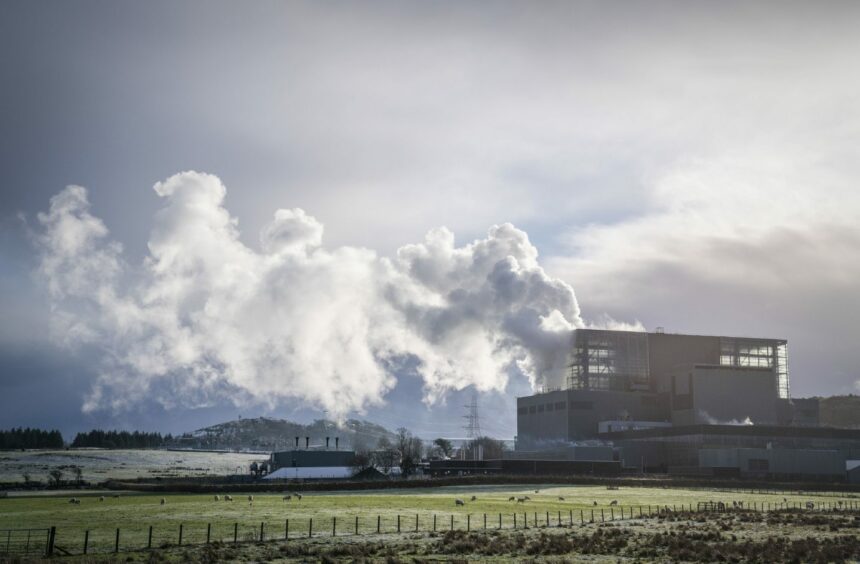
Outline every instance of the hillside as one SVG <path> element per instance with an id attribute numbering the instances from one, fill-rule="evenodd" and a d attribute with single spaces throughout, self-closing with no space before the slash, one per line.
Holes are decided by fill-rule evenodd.
<path id="1" fill-rule="evenodd" d="M 309 437 L 311 446 L 324 446 L 326 437 L 331 437 L 331 448 L 335 447 L 335 437 L 340 437 L 340 449 L 351 449 L 355 445 L 375 446 L 382 436 L 392 440 L 395 434 L 380 426 L 369 422 L 352 419 L 348 420 L 340 427 L 333 421 L 321 419 L 307 425 L 286 420 L 261 417 L 252 419 L 243 419 L 222 423 L 184 434 L 176 438 L 172 446 L 183 448 L 206 449 L 253 450 L 286 450 L 295 447 L 295 438 L 300 436 L 300 447 L 305 448 L 305 437 Z"/>
<path id="2" fill-rule="evenodd" d="M 820 424 L 824 426 L 844 428 L 860 428 L 860 396 L 850 395 L 846 396 L 836 396 L 819 398 L 819 412 Z"/>

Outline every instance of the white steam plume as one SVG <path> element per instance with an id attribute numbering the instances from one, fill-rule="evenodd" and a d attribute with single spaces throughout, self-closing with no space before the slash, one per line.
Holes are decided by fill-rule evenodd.
<path id="1" fill-rule="evenodd" d="M 504 390 L 511 370 L 519 370 L 535 384 L 557 385 L 563 376 L 572 329 L 583 325 L 572 287 L 545 274 L 525 233 L 508 224 L 492 227 L 486 238 L 455 248 L 453 234 L 443 227 L 429 232 L 422 243 L 403 246 L 391 260 L 366 249 L 347 247 L 328 249 L 322 246 L 323 225 L 300 209 L 277 209 L 273 221 L 261 230 L 259 252 L 240 242 L 236 222 L 222 205 L 227 190 L 216 176 L 185 171 L 153 186 L 166 205 L 156 215 L 145 261 L 136 268 L 123 263 L 121 246 L 110 240 L 104 222 L 90 214 L 86 189 L 71 185 L 51 199 L 49 211 L 39 215 L 40 272 L 52 299 L 54 336 L 68 346 L 86 344 L 99 348 L 105 365 L 83 409 L 122 408 L 148 398 L 170 405 L 204 405 L 216 399 L 274 404 L 286 398 L 299 398 L 338 417 L 379 403 L 394 385 L 396 368 L 409 361 L 423 378 L 426 398 L 432 402 L 449 390 L 474 385 L 481 390 Z"/>

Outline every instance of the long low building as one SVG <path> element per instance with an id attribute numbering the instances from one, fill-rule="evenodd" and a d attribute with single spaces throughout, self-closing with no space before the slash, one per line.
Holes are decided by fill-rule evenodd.
<path id="1" fill-rule="evenodd" d="M 771 477 L 777 479 L 787 479 L 839 481 L 847 480 L 850 462 L 860 458 L 860 430 L 813 427 L 796 427 L 753 425 L 690 425 L 601 433 L 601 440 L 617 448 L 623 467 L 631 469 L 678 474 L 711 475 L 745 477 Z"/>

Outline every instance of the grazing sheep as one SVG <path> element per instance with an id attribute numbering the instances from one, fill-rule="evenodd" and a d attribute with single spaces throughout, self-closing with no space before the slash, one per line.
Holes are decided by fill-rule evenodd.
<path id="1" fill-rule="evenodd" d="M 253 495 L 249 495 L 248 497 L 248 501 L 251 502 L 253 502 Z"/>
<path id="2" fill-rule="evenodd" d="M 225 502 L 226 501 L 232 502 L 233 500 L 232 496 L 228 495 L 225 495 L 224 498 Z"/>
<path id="3" fill-rule="evenodd" d="M 598 505 L 596 501 L 593 501 L 593 506 L 597 506 Z"/>
<path id="4" fill-rule="evenodd" d="M 565 501 L 565 498 L 562 496 L 558 496 L 558 500 L 561 501 Z"/>
<path id="5" fill-rule="evenodd" d="M 517 499 L 513 496 L 512 496 L 508 499 L 509 503 L 510 501 L 514 501 Z"/>
<path id="6" fill-rule="evenodd" d="M 290 501 L 292 498 L 292 496 L 290 495 L 286 495 L 282 497 L 283 501 Z"/>
<path id="7" fill-rule="evenodd" d="M 299 500 L 301 500 L 303 496 L 300 493 L 296 492 L 292 494 Z"/>
<path id="8" fill-rule="evenodd" d="M 477 499 L 478 498 L 475 495 L 471 496 L 470 502 L 471 501 L 476 501 Z"/>
<path id="9" fill-rule="evenodd" d="M 534 493 L 538 494 L 539 492 L 540 491 L 536 489 L 534 492 Z"/>
<path id="10" fill-rule="evenodd" d="M 100 496 L 99 499 L 100 503 L 101 502 L 105 501 L 105 497 L 104 496 Z"/>
<path id="11" fill-rule="evenodd" d="M 218 495 L 214 495 L 214 501 L 220 501 L 220 496 Z"/>
<path id="12" fill-rule="evenodd" d="M 616 500 L 612 500 L 609 505 L 611 506 L 615 506 L 618 505 L 618 501 Z"/>
<path id="13" fill-rule="evenodd" d="M 160 503 L 160 505 L 164 505 L 166 504 L 166 500 L 165 498 L 161 498 Z"/>
<path id="14" fill-rule="evenodd" d="M 76 502 L 76 498 L 70 498 L 68 502 L 68 503 L 73 504 Z"/>
<path id="15" fill-rule="evenodd" d="M 525 503 L 526 499 L 527 498 L 522 497 L 520 497 L 516 499 L 517 503 Z"/>
<path id="16" fill-rule="evenodd" d="M 524 496 L 524 499 L 530 501 L 531 501 L 531 498 L 528 496 Z"/>
<path id="17" fill-rule="evenodd" d="M 461 499 L 455 499 L 455 505 L 458 506 L 464 506 L 465 504 L 465 502 Z"/>

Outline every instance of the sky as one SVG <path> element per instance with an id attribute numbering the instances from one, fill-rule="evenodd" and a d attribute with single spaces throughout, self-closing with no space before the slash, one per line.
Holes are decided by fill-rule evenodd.
<path id="1" fill-rule="evenodd" d="M 788 339 L 793 397 L 860 392 L 855 320 L 860 319 L 860 72 L 860 6 L 855 2 L 165 2 L 11 1 L 0 3 L 0 425 L 58 427 L 67 435 L 97 426 L 181 432 L 241 416 L 365 418 L 392 427 L 404 425 L 424 436 L 462 436 L 464 406 L 477 389 L 484 430 L 501 438 L 515 435 L 515 397 L 558 381 L 561 361 L 555 353 L 571 328 L 589 326 Z"/>

